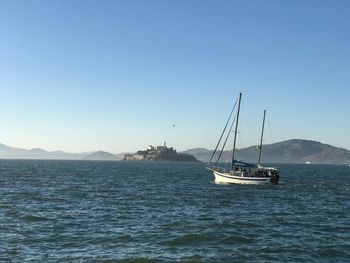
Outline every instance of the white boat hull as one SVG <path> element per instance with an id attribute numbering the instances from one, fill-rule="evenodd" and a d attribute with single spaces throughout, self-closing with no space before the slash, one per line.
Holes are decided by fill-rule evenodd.
<path id="1" fill-rule="evenodd" d="M 213 173 L 215 177 L 215 183 L 222 184 L 243 184 L 258 185 L 272 183 L 271 181 L 271 177 L 249 177 L 237 175 L 233 175 L 228 173 L 224 173 L 213 170 Z"/>

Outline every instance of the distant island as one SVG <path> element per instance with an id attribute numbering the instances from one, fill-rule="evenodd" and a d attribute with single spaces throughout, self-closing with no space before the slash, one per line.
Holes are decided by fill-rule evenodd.
<path id="1" fill-rule="evenodd" d="M 146 150 L 137 151 L 136 153 L 126 154 L 124 156 L 123 160 L 126 161 L 166 161 L 187 162 L 198 162 L 198 160 L 193 156 L 189 154 L 185 153 L 177 153 L 177 151 L 172 147 L 168 148 L 164 142 L 164 146 L 154 146 L 150 145 L 148 149 Z"/>

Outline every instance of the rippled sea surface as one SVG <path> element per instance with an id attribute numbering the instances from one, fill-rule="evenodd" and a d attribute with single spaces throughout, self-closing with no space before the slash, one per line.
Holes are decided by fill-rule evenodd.
<path id="1" fill-rule="evenodd" d="M 350 166 L 296 165 L 278 165 L 282 179 L 278 185 L 261 186 L 217 185 L 213 183 L 213 176 L 199 163 L 114 162 L 0 160 L 0 262 L 350 262 Z"/>

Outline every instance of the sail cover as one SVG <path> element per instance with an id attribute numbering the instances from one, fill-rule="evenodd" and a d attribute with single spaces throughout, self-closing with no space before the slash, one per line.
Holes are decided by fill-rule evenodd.
<path id="1" fill-rule="evenodd" d="M 235 160 L 233 164 L 233 166 L 237 167 L 248 168 L 255 168 L 258 166 L 255 164 L 243 162 L 239 160 Z"/>

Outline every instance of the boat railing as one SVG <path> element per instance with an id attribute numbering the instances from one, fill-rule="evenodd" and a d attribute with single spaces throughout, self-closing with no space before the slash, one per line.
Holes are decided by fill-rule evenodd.
<path id="1" fill-rule="evenodd" d="M 261 167 L 257 169 L 251 170 L 241 169 L 233 170 L 222 167 L 208 163 L 207 163 L 206 167 L 208 170 L 231 174 L 242 174 L 247 177 L 257 177 L 261 178 L 272 177 L 278 177 L 278 173 L 277 169 L 273 168 L 271 170 L 270 166 L 267 170 L 265 167 Z"/>
<path id="2" fill-rule="evenodd" d="M 210 170 L 213 170 L 224 173 L 229 173 L 230 171 L 231 170 L 218 166 L 208 163 L 207 162 L 206 168 Z"/>

